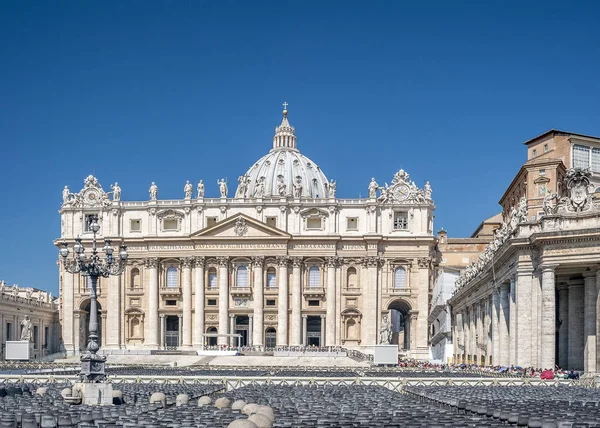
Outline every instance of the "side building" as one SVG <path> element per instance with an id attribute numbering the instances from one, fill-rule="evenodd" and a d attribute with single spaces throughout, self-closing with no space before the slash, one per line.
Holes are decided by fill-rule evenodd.
<path id="1" fill-rule="evenodd" d="M 599 165 L 593 155 L 599 153 L 600 139 L 552 131 L 526 143 L 530 157 L 500 201 L 504 209 L 503 223 L 476 262 L 469 265 L 457 280 L 457 289 L 451 300 L 456 362 L 544 368 L 552 368 L 556 365 L 596 373 L 600 367 L 597 337 L 599 315 L 597 301 L 600 283 L 600 202 L 596 197 Z M 558 160 L 551 174 L 538 163 L 545 153 L 549 158 L 555 153 Z M 585 141 L 588 147 L 586 162 L 576 157 Z M 556 162 L 547 158 L 544 162 Z"/>
<path id="2" fill-rule="evenodd" d="M 206 346 L 234 344 L 229 334 L 239 334 L 243 346 L 267 347 L 291 345 L 340 346 L 368 350 L 379 341 L 379 329 L 385 315 L 394 321 L 394 338 L 411 357 L 426 359 L 429 355 L 427 318 L 435 261 L 435 238 L 432 233 L 434 206 L 428 181 L 420 189 L 403 169 L 394 174 L 390 185 L 379 186 L 373 177 L 368 186 L 368 198 L 338 199 L 335 180 L 328 180 L 318 165 L 298 151 L 295 132 L 284 110 L 282 124 L 276 128 L 272 149 L 239 177 L 235 193 L 230 197 L 227 180 L 217 180 L 218 197 L 207 197 L 202 179 L 193 189 L 189 180 L 183 188 L 183 200 L 159 200 L 157 184 L 151 183 L 149 201 L 122 201 L 119 184 L 112 185 L 112 199 L 93 175 L 86 178 L 82 190 L 73 194 L 65 186 L 60 214 L 62 227 L 56 246 L 65 241 L 71 245 L 79 235 L 88 249 L 92 234 L 88 226 L 91 215 L 100 217 L 100 238 L 109 237 L 126 245 L 130 256 L 124 274 L 99 281 L 98 292 L 101 345 L 106 352 L 148 352 L 159 349 L 193 350 Z M 86 277 L 70 274 L 59 266 L 63 339 L 69 354 L 79 353 L 85 347 L 90 298 Z"/>

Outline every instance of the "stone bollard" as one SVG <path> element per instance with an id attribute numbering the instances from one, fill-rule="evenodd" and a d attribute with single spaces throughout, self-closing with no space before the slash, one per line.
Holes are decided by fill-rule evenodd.
<path id="1" fill-rule="evenodd" d="M 176 407 L 187 405 L 189 401 L 189 396 L 186 394 L 178 394 L 176 398 Z"/>
<path id="2" fill-rule="evenodd" d="M 235 400 L 231 406 L 232 411 L 233 410 L 236 410 L 241 411 L 243 408 L 247 403 L 243 400 Z"/>
<path id="3" fill-rule="evenodd" d="M 265 416 L 271 420 L 271 422 L 274 422 L 275 418 L 274 412 L 271 407 L 262 405 L 258 407 L 256 413 Z"/>
<path id="4" fill-rule="evenodd" d="M 256 424 L 248 419 L 237 419 L 230 423 L 227 428 L 258 428 Z"/>
<path id="5" fill-rule="evenodd" d="M 45 387 L 40 387 L 36 389 L 36 394 L 42 396 L 44 396 L 47 392 L 47 388 Z"/>
<path id="6" fill-rule="evenodd" d="M 257 404 L 253 403 L 245 404 L 247 405 L 242 408 L 242 413 L 249 416 L 256 413 L 258 409 L 259 406 Z"/>
<path id="7" fill-rule="evenodd" d="M 156 392 L 151 395 L 149 402 L 150 404 L 154 403 L 158 403 L 162 405 L 163 408 L 166 408 L 166 397 L 164 393 L 160 392 Z"/>
<path id="8" fill-rule="evenodd" d="M 209 405 L 213 402 L 212 401 L 211 397 L 207 396 L 201 396 L 198 400 L 198 404 L 199 408 L 201 406 Z"/>
<path id="9" fill-rule="evenodd" d="M 225 397 L 220 397 L 222 398 L 218 398 L 215 402 L 215 407 L 220 408 L 225 408 L 229 407 L 230 403 L 230 401 L 229 399 Z"/>
<path id="10" fill-rule="evenodd" d="M 263 414 L 257 413 L 256 414 L 250 415 L 248 419 L 256 424 L 258 428 L 271 428 L 273 423 L 273 422 L 270 418 Z"/>

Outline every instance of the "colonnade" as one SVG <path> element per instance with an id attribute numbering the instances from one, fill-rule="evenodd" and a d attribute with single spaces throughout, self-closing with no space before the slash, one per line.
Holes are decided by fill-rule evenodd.
<path id="1" fill-rule="evenodd" d="M 467 304 L 455 304 L 453 311 L 453 331 L 455 354 L 455 362 L 483 365 L 506 366 L 517 365 L 522 367 L 553 368 L 557 365 L 565 369 L 575 369 L 590 372 L 596 372 L 598 356 L 596 338 L 600 308 L 598 293 L 600 286 L 600 270 L 583 269 L 578 274 L 568 270 L 557 272 L 557 264 L 543 264 L 537 269 L 519 269 L 505 281 L 493 284 Z"/>

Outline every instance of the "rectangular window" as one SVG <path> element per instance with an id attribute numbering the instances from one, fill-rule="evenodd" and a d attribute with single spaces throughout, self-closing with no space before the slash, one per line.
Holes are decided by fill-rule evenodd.
<path id="1" fill-rule="evenodd" d="M 308 306 L 311 307 L 319 307 L 320 305 L 320 301 L 318 300 L 308 300 Z"/>
<path id="2" fill-rule="evenodd" d="M 167 269 L 166 278 L 166 287 L 171 288 L 176 288 L 179 286 L 178 283 L 178 269 L 174 267 L 171 267 Z"/>
<path id="3" fill-rule="evenodd" d="M 206 227 L 210 227 L 215 225 L 217 222 L 217 217 L 207 217 L 206 220 Z"/>
<path id="4" fill-rule="evenodd" d="M 217 288 L 217 274 L 215 273 L 209 273 L 209 279 L 208 284 L 209 282 L 209 288 Z"/>
<path id="5" fill-rule="evenodd" d="M 548 152 L 548 144 L 544 144 L 543 149 L 545 154 L 546 153 Z"/>
<path id="6" fill-rule="evenodd" d="M 350 231 L 354 231 L 358 230 L 358 218 L 354 217 L 349 217 L 351 218 L 347 218 L 347 230 Z"/>
<path id="7" fill-rule="evenodd" d="M 276 283 L 276 273 L 272 272 L 268 272 L 267 275 L 267 287 L 270 288 L 274 288 L 277 286 Z"/>
<path id="8" fill-rule="evenodd" d="M 208 299 L 207 302 L 207 306 L 216 306 L 217 304 L 217 300 L 215 299 Z"/>
<path id="9" fill-rule="evenodd" d="M 540 169 L 539 172 L 540 175 L 545 175 L 545 169 Z"/>
<path id="10" fill-rule="evenodd" d="M 394 213 L 394 222 L 393 226 L 394 230 L 404 230 L 408 229 L 408 213 L 406 212 L 401 212 L 399 211 Z"/>
<path id="11" fill-rule="evenodd" d="M 92 220 L 95 216 L 95 214 L 89 214 L 85 215 L 85 220 L 84 231 L 87 232 L 91 232 L 91 230 L 90 226 L 92 222 Z"/>
<path id="12" fill-rule="evenodd" d="M 130 222 L 130 232 L 141 232 L 141 220 L 139 219 L 132 219 Z"/>
<path id="13" fill-rule="evenodd" d="M 590 148 L 586 146 L 578 145 L 573 145 L 573 167 L 576 168 L 584 168 L 584 169 L 589 167 Z"/>
<path id="14" fill-rule="evenodd" d="M 277 217 L 267 217 L 266 220 L 266 224 L 271 227 L 277 227 Z"/>
<path id="15" fill-rule="evenodd" d="M 534 149 L 532 151 L 532 157 L 536 157 L 537 155 L 537 151 L 538 150 Z"/>
<path id="16" fill-rule="evenodd" d="M 274 299 L 267 299 L 266 302 L 266 306 L 276 306 L 276 300 Z"/>
<path id="17" fill-rule="evenodd" d="M 591 169 L 593 172 L 600 173 L 600 148 L 592 148 L 591 159 Z"/>
<path id="18" fill-rule="evenodd" d="M 7 323 L 6 326 L 6 339 L 7 341 L 11 341 L 12 339 L 12 323 Z"/>
<path id="19" fill-rule="evenodd" d="M 236 286 L 239 287 L 248 287 L 248 271 L 246 267 L 247 266 L 239 266 L 237 270 Z"/>
<path id="20" fill-rule="evenodd" d="M 309 230 L 317 230 L 321 229 L 322 222 L 321 218 L 317 217 L 306 218 L 306 223 L 308 231 Z"/>
<path id="21" fill-rule="evenodd" d="M 174 231 L 178 230 L 178 219 L 164 219 L 163 222 L 163 230 L 168 231 Z"/>
<path id="22" fill-rule="evenodd" d="M 320 270 L 317 266 L 313 266 L 309 268 L 308 286 L 311 287 L 320 287 Z"/>
<path id="23" fill-rule="evenodd" d="M 168 306 L 177 306 L 177 300 L 166 300 L 165 305 Z"/>

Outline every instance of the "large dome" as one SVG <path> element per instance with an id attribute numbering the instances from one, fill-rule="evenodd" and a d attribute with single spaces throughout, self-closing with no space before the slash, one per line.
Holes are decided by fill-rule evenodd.
<path id="1" fill-rule="evenodd" d="M 287 110 L 284 110 L 284 115 L 281 125 L 277 127 L 273 142 L 273 149 L 249 168 L 245 175 L 239 177 L 235 198 L 287 197 L 304 198 L 326 198 L 335 194 L 335 190 L 330 192 L 330 186 L 325 175 L 318 165 L 300 153 L 296 147 L 295 129 L 289 124 L 287 117 Z"/>

